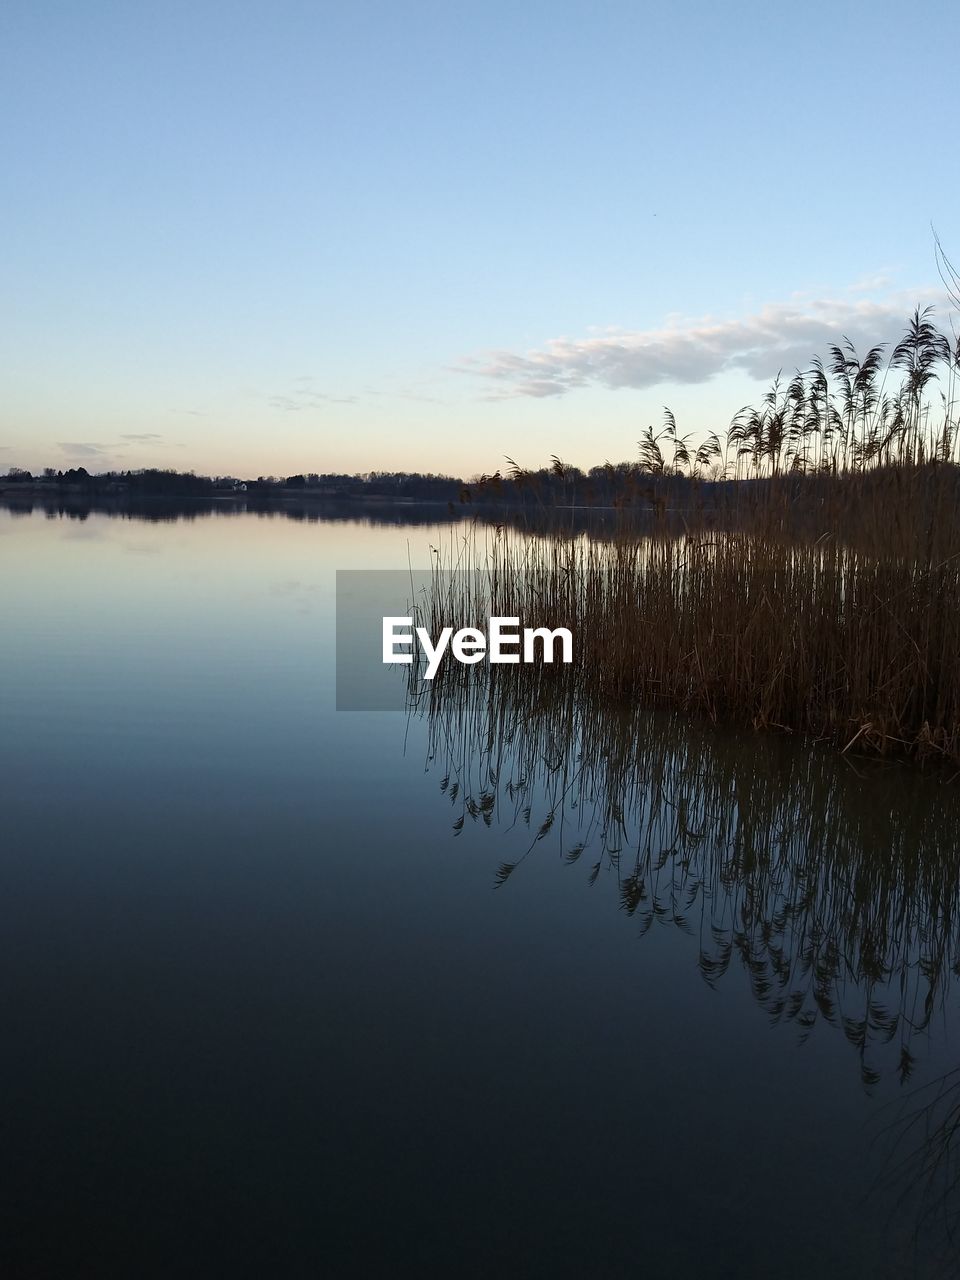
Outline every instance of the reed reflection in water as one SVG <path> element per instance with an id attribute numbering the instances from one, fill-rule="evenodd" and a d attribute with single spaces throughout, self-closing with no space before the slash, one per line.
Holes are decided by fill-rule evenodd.
<path id="1" fill-rule="evenodd" d="M 533 857 L 554 856 L 585 873 L 585 884 L 612 894 L 641 937 L 659 923 L 690 935 L 692 958 L 706 983 L 717 988 L 733 966 L 743 968 L 756 1001 L 772 1024 L 794 1029 L 800 1042 L 828 1027 L 848 1040 L 866 1091 L 892 1081 L 896 1101 L 877 1106 L 876 1129 L 882 1181 L 901 1195 L 919 1187 L 916 1209 L 919 1224 L 936 1217 L 948 1234 L 960 1223 L 955 1137 L 960 1129 L 960 1066 L 917 1088 L 913 1079 L 918 1062 L 939 1062 L 940 1036 L 958 960 L 957 924 L 960 901 L 960 796 L 944 777 L 926 778 L 904 768 L 838 759 L 834 753 L 787 739 L 723 733 L 667 713 L 604 706 L 586 696 L 573 668 L 449 666 L 430 684 L 409 680 L 409 714 L 428 721 L 428 763 L 451 810 L 454 837 L 469 823 L 510 832 L 511 856 L 496 869 L 495 884 L 504 889 Z"/>

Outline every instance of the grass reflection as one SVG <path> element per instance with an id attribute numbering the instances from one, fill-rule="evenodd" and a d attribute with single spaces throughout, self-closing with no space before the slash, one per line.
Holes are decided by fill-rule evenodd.
<path id="1" fill-rule="evenodd" d="M 429 758 L 451 811 L 454 834 L 473 823 L 523 832 L 518 852 L 499 866 L 495 883 L 505 885 L 531 857 L 551 851 L 584 872 L 587 885 L 614 885 L 620 908 L 643 934 L 658 924 L 681 929 L 695 939 L 702 978 L 715 986 L 734 965 L 745 971 L 755 998 L 772 1022 L 793 1025 L 805 1039 L 820 1024 L 840 1030 L 857 1054 L 863 1083 L 871 1089 L 886 1071 L 907 1082 L 914 1068 L 916 1039 L 943 1005 L 957 962 L 956 931 L 960 880 L 960 799 L 948 784 L 894 767 L 870 764 L 866 773 L 829 753 L 783 739 L 725 734 L 667 713 L 607 707 L 584 697 L 570 668 L 450 668 L 430 685 L 411 684 L 410 711 L 428 721 Z"/>
<path id="2" fill-rule="evenodd" d="M 914 1215 L 917 1247 L 952 1274 L 960 1215 L 960 1067 L 930 1078 L 958 964 L 957 929 L 960 888 L 960 797 L 943 777 L 924 777 L 908 767 L 849 761 L 828 750 L 781 737 L 725 733 L 673 713 L 605 706 L 583 695 L 574 669 L 478 667 L 448 669 L 430 685 L 409 679 L 409 714 L 427 721 L 429 766 L 450 809 L 454 837 L 470 826 L 500 830 L 515 850 L 495 871 L 495 885 L 507 887 L 534 857 L 554 857 L 600 892 L 611 890 L 640 935 L 663 926 L 689 934 L 703 981 L 717 988 L 735 968 L 745 973 L 754 999 L 772 1024 L 793 1028 L 802 1042 L 824 1027 L 842 1035 L 852 1048 L 865 1091 L 895 1095 L 869 1121 L 878 1172 L 869 1195 L 892 1196 L 900 1214 Z"/>

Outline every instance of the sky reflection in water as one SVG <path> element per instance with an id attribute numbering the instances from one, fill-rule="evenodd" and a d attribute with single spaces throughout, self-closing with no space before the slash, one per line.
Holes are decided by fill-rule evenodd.
<path id="1" fill-rule="evenodd" d="M 958 800 L 942 783 L 897 770 L 864 771 L 788 740 L 708 732 L 663 716 L 595 722 L 558 697 L 536 710 L 510 689 L 443 688 L 408 714 L 334 712 L 333 627 L 334 570 L 427 562 L 433 532 L 244 515 L 155 524 L 94 514 L 84 521 L 0 511 L 0 810 L 5 1117 L 3 1266 L 10 1275 L 95 1273 L 384 1274 L 411 1267 L 427 1273 L 771 1276 L 952 1274 L 945 1231 L 958 1207 L 940 1170 L 925 1194 L 903 1195 L 925 1160 L 950 1149 L 951 1085 L 960 1057 L 954 1029 Z M 946 1076 L 947 1092 L 932 1110 L 929 1083 Z"/>

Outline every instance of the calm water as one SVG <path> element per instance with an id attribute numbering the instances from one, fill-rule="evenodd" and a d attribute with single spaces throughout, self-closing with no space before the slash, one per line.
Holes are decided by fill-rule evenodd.
<path id="1" fill-rule="evenodd" d="M 534 713 L 479 685 L 402 713 L 334 711 L 334 570 L 426 565 L 437 530 L 227 514 L 162 523 L 92 514 L 86 520 L 0 510 L 0 827 L 2 1276 L 629 1275 L 739 1277 L 955 1275 L 954 1129 L 960 1107 L 960 1026 L 956 1014 L 960 798 L 940 781 L 859 766 L 785 740 L 708 732 L 661 716 L 597 724 L 558 700 Z"/>

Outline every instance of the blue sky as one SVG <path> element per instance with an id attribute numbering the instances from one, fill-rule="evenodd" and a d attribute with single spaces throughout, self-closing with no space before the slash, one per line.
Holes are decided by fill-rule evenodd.
<path id="1" fill-rule="evenodd" d="M 913 304 L 937 299 L 931 221 L 952 257 L 960 259 L 960 179 L 953 153 L 958 7 L 944 3 L 891 4 L 393 3 L 58 0 L 6 0 L 0 9 L 2 182 L 0 466 L 170 467 L 247 474 L 406 468 L 471 473 L 500 466 L 504 453 L 538 466 L 553 452 L 582 465 L 634 456 L 639 431 L 671 405 L 684 431 L 719 428 L 778 371 L 804 361 L 842 331 L 860 340 L 894 339 Z"/>

